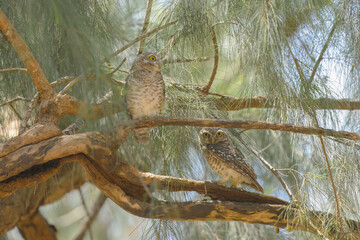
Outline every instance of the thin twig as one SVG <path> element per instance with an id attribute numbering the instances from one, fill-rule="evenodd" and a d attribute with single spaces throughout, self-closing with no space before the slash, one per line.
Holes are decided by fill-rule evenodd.
<path id="1" fill-rule="evenodd" d="M 212 26 L 211 25 L 210 30 L 212 37 L 212 39 L 214 47 L 214 53 L 215 51 L 214 58 L 214 65 L 212 73 L 210 79 L 208 83 L 202 90 L 205 93 L 207 93 L 210 89 L 212 85 L 216 75 L 218 66 L 219 56 L 219 52 L 217 40 L 216 35 L 216 33 L 214 29 L 214 26 Z"/>
<path id="2" fill-rule="evenodd" d="M 84 207 L 86 214 L 86 218 L 84 219 L 90 219 L 91 214 L 90 214 L 89 210 L 86 205 L 85 200 L 85 199 L 81 190 L 81 188 L 78 189 L 79 192 L 83 207 Z M 89 235 L 91 240 L 93 240 L 93 235 L 91 229 L 91 225 L 88 225 Z"/>
<path id="3" fill-rule="evenodd" d="M 337 20 L 336 18 L 335 21 L 331 29 L 327 39 L 314 66 L 313 70 L 310 77 L 308 81 L 309 88 L 313 81 L 318 68 L 328 47 L 335 32 L 335 30 L 339 22 L 338 18 Z"/>
<path id="4" fill-rule="evenodd" d="M 167 59 L 161 62 L 164 64 L 180 63 L 195 62 L 199 62 L 208 61 L 211 59 L 207 56 L 205 57 L 201 57 L 190 59 Z"/>
<path id="5" fill-rule="evenodd" d="M 105 202 L 107 198 L 102 192 L 99 197 L 97 199 L 90 213 L 87 218 L 84 218 L 82 222 L 78 232 L 75 236 L 74 240 L 80 240 L 84 238 L 85 234 L 88 229 L 90 230 L 90 227 L 92 223 L 96 218 L 101 209 Z"/>
<path id="6" fill-rule="evenodd" d="M 83 74 L 79 75 L 79 76 L 75 78 L 70 82 L 58 93 L 63 94 L 64 94 L 73 86 L 78 82 L 85 78 L 85 74 Z"/>
<path id="7" fill-rule="evenodd" d="M 158 27 L 136 38 L 131 42 L 123 46 L 123 47 L 116 51 L 112 54 L 106 57 L 102 60 L 101 60 L 99 65 L 101 65 L 106 62 L 110 60 L 112 58 L 116 56 L 136 43 L 149 36 L 167 27 L 176 23 L 178 21 L 176 20 Z"/>
<path id="8" fill-rule="evenodd" d="M 30 118 L 31 114 L 33 110 L 37 104 L 39 100 L 39 93 L 36 93 L 36 94 L 32 100 L 28 109 L 23 118 L 23 119 L 20 124 L 19 135 L 20 135 L 25 132 L 25 131 L 28 126 L 28 122 Z"/>
<path id="9" fill-rule="evenodd" d="M 62 77 L 53 82 L 52 82 L 49 84 L 53 87 L 56 87 L 62 84 L 68 83 L 69 82 L 75 79 L 77 77 L 73 76 L 64 76 L 66 77 Z"/>
<path id="10" fill-rule="evenodd" d="M 339 216 L 340 228 L 342 234 L 343 232 L 343 226 L 341 213 L 340 208 L 340 202 L 337 196 L 337 193 L 331 170 L 331 169 L 327 153 L 324 142 L 323 138 L 321 135 L 317 135 L 319 136 L 322 147 L 322 148 L 326 162 L 328 171 L 332 186 L 336 203 L 337 213 L 338 218 Z M 315 110 L 313 110 L 313 116 L 317 127 L 319 127 L 319 123 L 317 118 Z"/>
<path id="11" fill-rule="evenodd" d="M 112 75 L 117 71 L 119 70 L 121 66 L 125 63 L 126 59 L 125 57 L 120 64 L 117 66 L 119 67 L 117 67 L 112 71 L 108 74 L 106 75 Z"/>
<path id="12" fill-rule="evenodd" d="M 2 69 L 0 70 L 0 74 L 2 73 L 15 72 L 19 72 L 28 73 L 28 70 L 25 68 L 11 68 L 7 69 Z"/>
<path id="13" fill-rule="evenodd" d="M 12 105 L 14 102 L 21 101 L 31 102 L 31 100 L 27 98 L 21 97 L 17 97 L 13 99 L 4 103 L 0 104 L 0 108 L 1 107 L 8 105 Z"/>
<path id="14" fill-rule="evenodd" d="M 277 170 L 270 165 L 261 155 L 261 154 L 252 147 L 249 145 L 244 141 L 239 133 L 233 129 L 227 129 L 235 136 L 236 136 L 239 141 L 251 152 L 261 161 L 264 166 L 270 170 L 279 181 L 282 185 L 289 196 L 291 200 L 292 198 L 293 200 L 293 195 L 290 189 L 282 178 L 279 174 Z"/>
<path id="15" fill-rule="evenodd" d="M 144 21 L 143 28 L 141 34 L 144 34 L 147 30 L 149 23 L 151 12 L 153 0 L 148 0 L 147 10 L 146 11 L 146 15 Z M 143 38 L 140 42 L 140 46 L 139 49 L 138 54 L 141 54 L 143 52 L 145 44 L 145 39 L 147 38 Z"/>
<path id="16" fill-rule="evenodd" d="M 22 120 L 22 117 L 21 116 L 17 111 L 12 104 L 9 104 L 10 107 L 18 118 L 21 120 Z"/>
<path id="17" fill-rule="evenodd" d="M 305 91 L 309 91 L 308 90 L 313 81 L 314 77 L 326 51 L 335 32 L 336 27 L 339 21 L 336 18 L 335 22 L 332 27 L 326 42 L 325 43 L 317 60 L 312 71 L 312 73 L 308 81 L 306 81 L 302 70 L 291 50 L 290 46 L 288 45 L 289 50 L 296 65 L 297 70 L 303 85 L 305 89 Z M 336 188 L 334 182 L 328 157 L 323 138 L 321 135 L 317 135 L 320 139 L 321 144 L 327 166 L 327 167 L 333 190 L 336 203 L 337 213 L 337 215 L 340 219 L 340 227 L 342 233 L 343 231 L 343 227 L 341 214 L 340 207 L 340 203 L 337 196 Z M 313 108 L 312 113 L 312 115 L 315 121 L 315 125 L 319 128 L 319 123 L 317 117 L 316 112 Z"/>

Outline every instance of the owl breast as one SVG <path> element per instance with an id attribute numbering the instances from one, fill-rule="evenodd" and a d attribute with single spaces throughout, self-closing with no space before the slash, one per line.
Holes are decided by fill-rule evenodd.
<path id="1" fill-rule="evenodd" d="M 225 163 L 223 159 L 213 153 L 209 150 L 205 149 L 203 153 L 208 163 L 213 170 L 222 177 L 224 177 L 227 179 L 233 179 L 236 183 L 240 183 L 247 182 L 251 181 L 248 176 L 245 176 L 237 171 L 230 167 Z"/>
<path id="2" fill-rule="evenodd" d="M 136 76 L 136 80 L 129 78 L 129 87 L 126 102 L 127 100 L 127 107 L 132 119 L 135 119 L 145 117 L 149 117 L 156 116 L 161 114 L 164 108 L 165 104 L 165 99 L 164 90 L 165 86 L 160 73 L 153 74 L 152 72 L 144 71 Z"/>

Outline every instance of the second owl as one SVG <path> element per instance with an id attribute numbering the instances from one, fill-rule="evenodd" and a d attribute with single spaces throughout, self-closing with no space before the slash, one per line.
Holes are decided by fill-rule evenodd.
<path id="1" fill-rule="evenodd" d="M 229 139 L 224 129 L 218 128 L 203 128 L 199 134 L 199 143 L 203 154 L 208 163 L 213 170 L 221 176 L 220 184 L 223 184 L 232 178 L 232 186 L 236 186 L 240 184 L 246 185 L 254 189 L 263 193 L 263 189 L 257 181 L 257 177 L 254 171 L 251 166 L 247 163 L 244 156 L 241 152 L 234 148 Z"/>
<path id="2" fill-rule="evenodd" d="M 160 61 L 159 57 L 154 54 L 148 53 L 142 53 L 137 56 L 133 63 L 126 81 L 127 92 L 125 100 L 126 102 L 126 107 L 131 119 L 140 119 L 146 117 L 152 117 L 161 115 L 165 107 L 165 85 L 162 77 Z M 141 128 L 139 129 L 134 129 L 133 132 L 135 139 L 138 143 L 147 144 L 150 142 L 150 128 Z"/>

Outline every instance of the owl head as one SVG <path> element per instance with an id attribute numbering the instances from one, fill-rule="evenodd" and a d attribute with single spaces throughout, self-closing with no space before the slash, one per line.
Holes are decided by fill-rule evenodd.
<path id="1" fill-rule="evenodd" d="M 152 53 L 149 53 L 146 52 L 139 54 L 135 59 L 133 63 L 132 70 L 139 70 L 146 69 L 150 71 L 160 71 L 161 69 L 161 64 L 160 57 Z"/>
<path id="2" fill-rule="evenodd" d="M 215 144 L 223 142 L 228 142 L 228 138 L 227 134 L 225 130 L 221 128 L 204 128 L 200 130 L 199 135 L 199 140 L 201 145 Z"/>

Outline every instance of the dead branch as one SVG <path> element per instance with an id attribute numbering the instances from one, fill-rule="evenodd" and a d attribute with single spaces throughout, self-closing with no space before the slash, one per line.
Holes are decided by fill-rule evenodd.
<path id="1" fill-rule="evenodd" d="M 40 94 L 44 99 L 48 99 L 52 95 L 54 94 L 54 91 L 50 85 L 41 68 L 28 47 L 17 32 L 13 25 L 9 21 L 3 12 L 0 9 L 0 30 L 9 43 L 14 49 L 26 67 L 28 72 L 32 79 L 37 89 Z"/>

